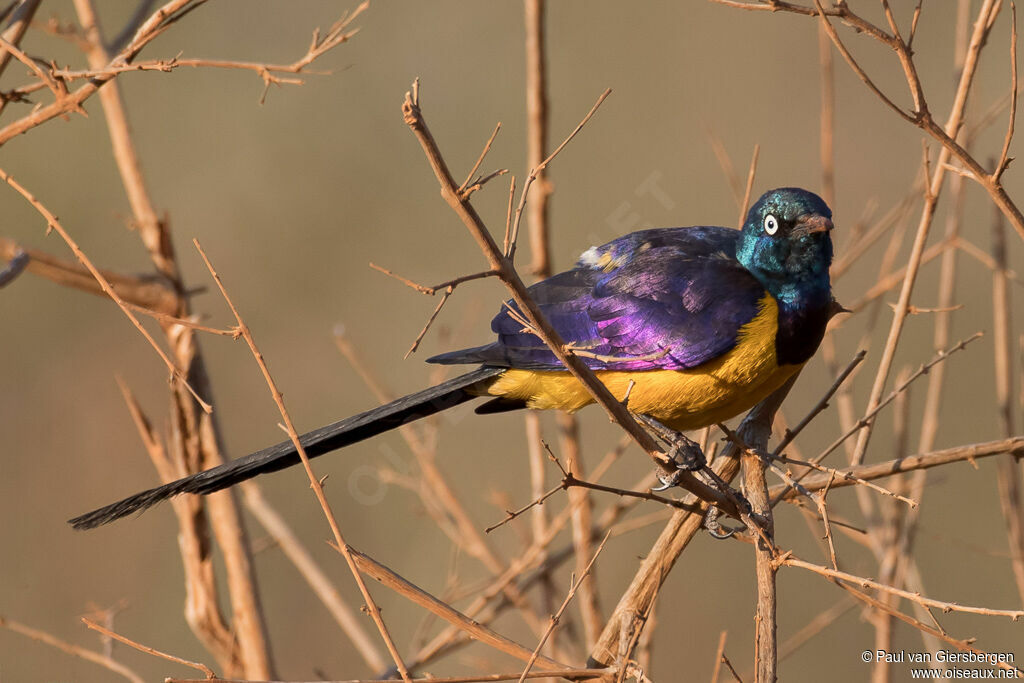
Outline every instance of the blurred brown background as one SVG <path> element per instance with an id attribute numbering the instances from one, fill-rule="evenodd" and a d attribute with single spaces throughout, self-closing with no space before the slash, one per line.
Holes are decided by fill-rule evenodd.
<path id="1" fill-rule="evenodd" d="M 417 390 L 430 381 L 423 358 L 437 351 L 484 342 L 503 293 L 494 282 L 460 286 L 417 355 L 400 360 L 436 303 L 367 268 L 370 260 L 427 285 L 483 268 L 478 250 L 447 206 L 398 105 L 414 77 L 421 77 L 423 111 L 456 177 L 464 176 L 497 120 L 504 126 L 486 163 L 525 177 L 523 9 L 521 3 L 377 2 L 358 21 L 360 34 L 313 66 L 333 73 L 271 91 L 260 107 L 261 82 L 252 73 L 206 69 L 124 75 L 121 80 L 150 188 L 169 220 L 189 284 L 211 286 L 190 239 L 200 239 L 256 336 L 300 429 L 310 429 L 376 403 L 334 346 L 332 331 L 340 322 L 375 373 L 397 394 Z M 547 17 L 553 143 L 570 131 L 607 86 L 614 94 L 551 168 L 553 251 L 556 268 L 566 267 L 587 247 L 639 227 L 736 223 L 737 209 L 706 132 L 717 134 L 743 175 L 755 143 L 762 145 L 754 194 L 785 184 L 820 190 L 817 26 L 809 18 L 738 11 L 707 3 L 621 3 L 592 1 L 551 2 Z M 121 375 L 158 426 L 166 422 L 166 370 L 111 301 L 64 289 L 27 274 L 0 292 L 3 462 L 0 480 L 0 614 L 91 647 L 98 642 L 77 617 L 126 600 L 115 628 L 152 646 L 192 659 L 208 659 L 184 623 L 182 570 L 169 506 L 87 533 L 73 532 L 64 520 L 157 482 L 114 381 Z M 85 105 L 92 116 L 53 121 L 4 146 L 0 164 L 54 212 L 98 266 L 135 273 L 149 263 L 125 220 L 130 213 L 114 166 L 98 99 Z M 750 668 L 754 600 L 753 563 L 749 546 L 701 538 L 681 559 L 660 597 L 653 677 L 660 681 L 708 680 L 720 630 L 729 629 L 728 655 L 740 670 Z M 426 589 L 441 592 L 453 561 L 469 577 L 483 575 L 474 561 L 450 556 L 446 540 L 408 493 L 364 476 L 381 461 L 412 473 L 413 460 L 398 437 L 388 435 L 315 462 L 349 541 Z M 991 461 L 933 471 L 916 552 L 931 597 L 993 607 L 1017 607 Z M 921 134 L 883 107 L 837 57 L 837 248 L 871 202 L 884 211 L 908 191 L 921 166 Z M 188 16 L 143 52 L 146 58 L 185 56 L 288 62 L 303 54 L 314 26 L 328 26 L 347 5 L 339 2 L 249 2 L 219 0 Z M 258 572 L 280 674 L 290 679 L 369 677 L 330 618 L 276 549 L 258 556 Z M 502 518 L 489 494 L 502 490 L 518 505 L 529 500 L 522 418 L 514 414 L 469 419 L 466 407 L 443 418 L 442 465 L 481 527 Z M 282 440 L 277 412 L 243 343 L 217 337 L 202 341 L 230 457 Z M 950 361 L 939 447 L 997 438 L 990 335 Z M 872 646 L 872 632 L 856 608 L 780 666 L 782 681 L 862 681 L 869 673 L 859 654 Z M 0 629 L 0 681 L 107 681 L 112 673 Z M 360 600 L 342 561 L 323 543 L 329 532 L 300 470 L 265 478 L 265 488 L 356 605 Z M 926 3 L 915 46 L 932 107 L 943 121 L 952 96 L 954 3 Z M 785 639 L 842 595 L 817 577 L 784 568 L 780 574 L 780 638 Z M 659 529 L 655 525 L 611 542 L 599 563 L 603 608 L 609 612 Z M 954 339 L 991 327 L 990 273 L 975 261 L 962 256 Z M 6 186 L 0 188 L 4 236 L 67 257 L 69 253 L 29 205 Z M 942 622 L 956 637 L 977 637 L 981 649 L 1024 655 L 1024 623 L 950 614 Z M 971 113 L 976 116 L 1008 90 L 1007 9 L 984 56 Z M 866 67 L 900 103 L 908 98 L 894 57 L 844 30 Z M 911 317 L 894 367 L 918 366 L 932 357 L 930 317 Z M 407 643 L 423 613 L 379 587 L 375 592 L 398 643 Z M 986 195 L 969 183 L 965 237 L 988 250 L 993 212 Z M 816 357 L 787 402 L 787 414 L 798 420 L 832 379 Z M 776 521 L 780 543 L 817 562 L 816 540 L 796 513 L 785 509 Z M 585 458 L 595 463 L 618 436 L 596 409 L 582 412 Z M 856 300 L 876 279 L 883 243 L 836 287 L 839 301 Z M 491 230 L 501 231 L 508 188 L 503 178 L 474 197 Z M 28 51 L 83 66 L 73 47 L 33 29 L 23 43 Z M 119 656 L 151 680 L 190 671 L 119 647 Z M 886 306 L 855 395 L 862 410 L 891 315 Z M 806 453 L 816 453 L 840 432 L 829 411 L 799 440 Z M 503 658 L 477 646 L 429 671 L 439 674 Z M 891 458 L 891 412 L 885 412 L 872 439 L 869 461 Z M 627 485 L 651 466 L 632 450 L 618 464 L 610 480 Z M 232 322 L 220 297 L 208 292 L 193 301 L 215 326 Z M 1006 112 L 975 146 L 980 160 L 999 153 Z M 837 337 L 842 360 L 855 353 L 865 321 L 853 319 Z M 859 548 L 839 540 L 845 570 L 871 572 L 874 565 Z M 935 262 L 923 270 L 913 302 L 935 305 Z M 120 28 L 129 7 L 101 6 L 108 35 Z M 515 528 L 503 527 L 492 539 L 512 555 L 521 543 Z M 74 20 L 71 3 L 47 1 L 39 15 Z M 858 519 L 848 490 L 830 496 L 837 510 Z M 900 626 L 896 644 L 921 651 L 920 636 Z M 1005 176 L 1012 197 L 1024 200 L 1020 168 Z M 1011 267 L 1024 267 L 1020 240 L 1009 231 Z M 2 87 L 23 83 L 25 69 L 15 63 L 7 72 Z M 533 644 L 516 619 L 496 625 Z M 924 383 L 912 389 L 911 417 L 919 416 Z M 940 234 L 949 198 L 942 200 L 934 234 Z M 899 19 L 908 22 L 912 3 L 898 2 Z M 1021 314 L 1021 288 L 1013 285 L 1014 313 Z"/>

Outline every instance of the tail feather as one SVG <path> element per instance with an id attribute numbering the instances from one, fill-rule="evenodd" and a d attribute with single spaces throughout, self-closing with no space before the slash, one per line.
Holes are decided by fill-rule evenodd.
<path id="1" fill-rule="evenodd" d="M 483 367 L 436 386 L 395 400 L 390 403 L 301 435 L 300 440 L 309 458 L 316 457 L 458 405 L 478 396 L 471 391 L 474 387 L 505 371 L 505 368 Z M 134 495 L 117 502 L 69 520 L 75 529 L 88 529 L 98 527 L 182 493 L 206 494 L 221 490 L 261 474 L 277 471 L 299 463 L 300 459 L 293 443 L 289 440 L 210 469 Z"/>

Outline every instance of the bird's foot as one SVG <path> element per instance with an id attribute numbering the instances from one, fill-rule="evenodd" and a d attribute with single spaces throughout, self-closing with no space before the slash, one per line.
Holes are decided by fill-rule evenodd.
<path id="1" fill-rule="evenodd" d="M 673 464 L 679 471 L 696 471 L 704 469 L 707 464 L 706 458 L 699 444 L 680 433 L 676 432 L 674 436 L 678 439 L 672 442 L 668 454 Z"/>
<path id="2" fill-rule="evenodd" d="M 657 479 L 662 483 L 658 486 L 650 488 L 650 492 L 663 492 L 677 486 L 680 480 L 680 470 L 677 470 L 670 474 L 667 474 L 659 468 L 656 474 Z"/>
<path id="3" fill-rule="evenodd" d="M 674 469 L 670 474 L 660 470 L 657 474 L 661 486 L 652 489 L 652 491 L 664 491 L 677 485 L 679 481 L 681 472 L 689 472 L 703 470 L 706 466 L 707 462 L 703 452 L 698 444 L 681 433 L 666 426 L 654 418 L 647 415 L 638 414 L 634 416 L 653 433 L 664 441 L 670 447 L 667 453 Z"/>
<path id="4" fill-rule="evenodd" d="M 740 530 L 721 526 L 719 520 L 721 512 L 716 506 L 710 506 L 705 516 L 704 525 L 711 537 L 717 540 L 725 540 L 730 538 Z"/>
<path id="5" fill-rule="evenodd" d="M 684 472 L 697 472 L 712 486 L 717 489 L 734 504 L 737 512 L 729 513 L 741 517 L 752 513 L 752 507 L 743 494 L 733 488 L 712 469 L 708 467 L 706 458 L 699 444 L 677 431 L 670 428 L 648 415 L 634 413 L 634 417 L 669 446 L 667 454 L 674 469 L 667 473 L 661 469 L 656 473 L 661 485 L 650 490 L 654 492 L 665 491 L 678 485 Z M 720 510 L 712 504 L 705 518 L 704 525 L 715 539 L 728 539 L 739 530 L 722 527 L 718 522 Z"/>

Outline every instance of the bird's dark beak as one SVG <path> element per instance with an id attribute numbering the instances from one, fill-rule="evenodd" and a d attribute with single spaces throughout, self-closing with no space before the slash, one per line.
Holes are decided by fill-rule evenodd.
<path id="1" fill-rule="evenodd" d="M 795 226 L 793 232 L 806 235 L 818 233 L 828 233 L 835 227 L 830 219 L 821 215 L 807 215 L 799 218 Z"/>

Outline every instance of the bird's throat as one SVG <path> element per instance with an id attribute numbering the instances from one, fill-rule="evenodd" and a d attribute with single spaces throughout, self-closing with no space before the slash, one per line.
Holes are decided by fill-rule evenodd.
<path id="1" fill-rule="evenodd" d="M 827 323 L 831 315 L 831 292 L 826 289 L 823 295 L 805 295 L 789 299 L 777 298 L 778 308 L 778 325 L 775 342 L 776 357 L 779 364 L 803 364 L 814 354 L 824 335 Z"/>

